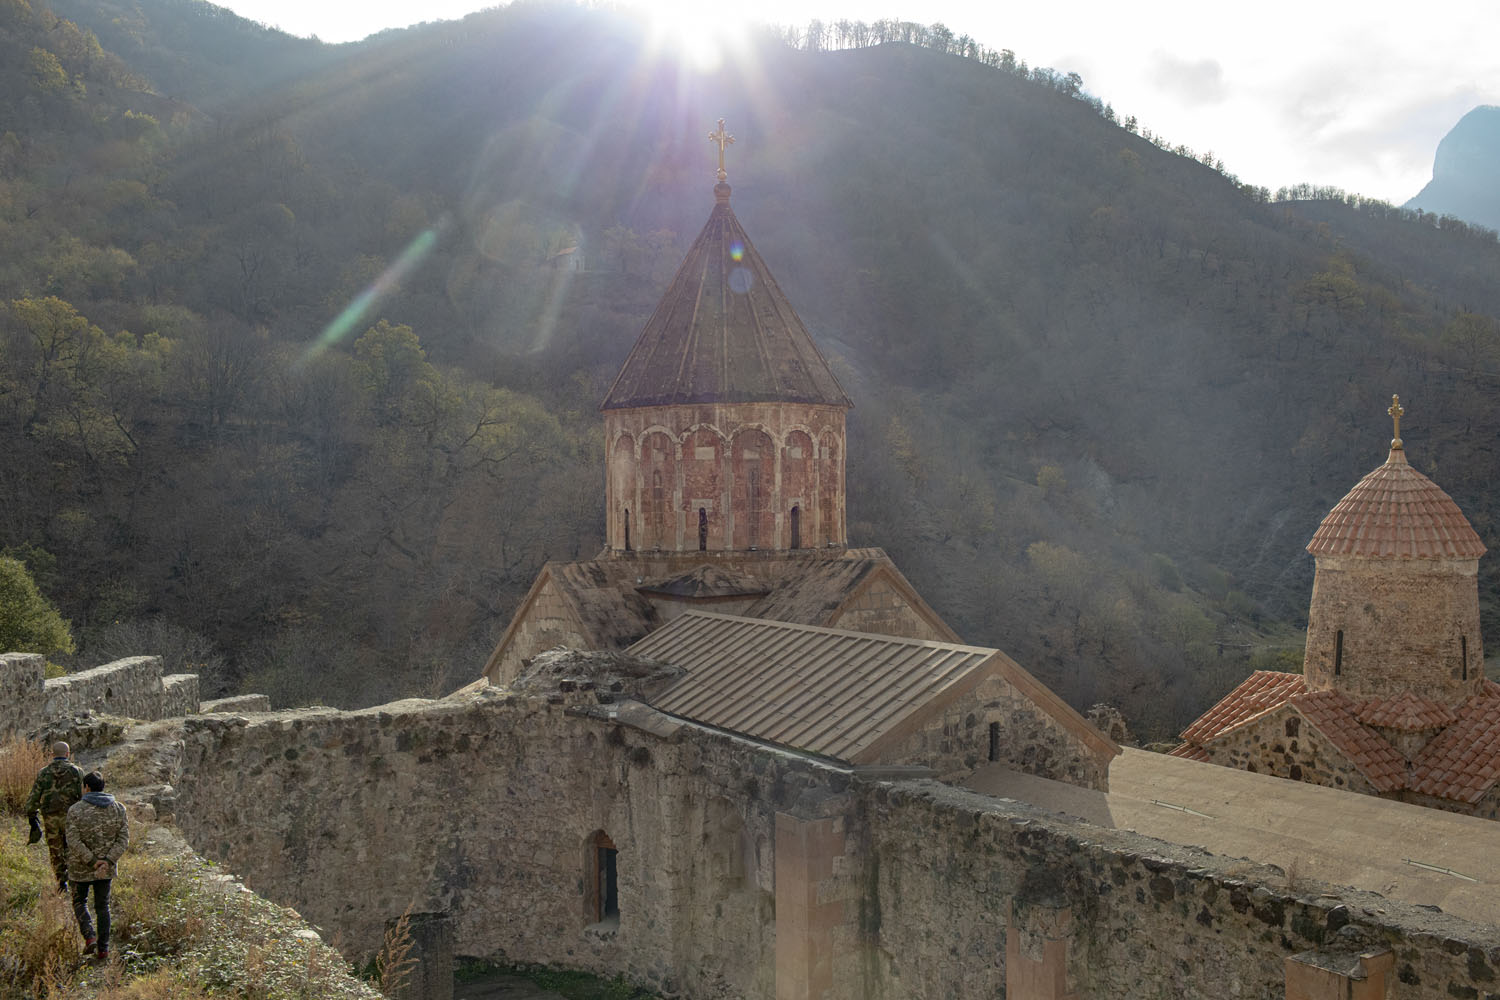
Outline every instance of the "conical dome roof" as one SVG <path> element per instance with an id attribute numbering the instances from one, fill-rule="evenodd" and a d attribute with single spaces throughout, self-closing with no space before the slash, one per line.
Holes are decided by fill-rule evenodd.
<path id="1" fill-rule="evenodd" d="M 729 206 L 730 186 L 721 182 L 715 187 L 716 204 L 667 291 L 642 332 L 600 409 L 701 403 L 794 402 L 851 407 L 849 399 Z"/>
<path id="2" fill-rule="evenodd" d="M 1364 477 L 1325 517 L 1306 549 L 1315 556 L 1332 555 L 1383 558 L 1478 558 L 1487 550 L 1455 502 L 1446 492 L 1407 463 L 1399 438 L 1394 443 L 1387 462 Z"/>

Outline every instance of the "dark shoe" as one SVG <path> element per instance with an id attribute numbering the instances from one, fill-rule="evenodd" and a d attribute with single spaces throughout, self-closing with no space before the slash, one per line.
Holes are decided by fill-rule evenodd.
<path id="1" fill-rule="evenodd" d="M 58 892 L 65 895 L 68 893 L 68 884 L 65 880 L 58 883 Z"/>
<path id="2" fill-rule="evenodd" d="M 96 949 L 96 939 L 91 937 L 86 939 L 83 949 L 83 954 L 87 956 L 94 953 Z"/>
<path id="3" fill-rule="evenodd" d="M 109 952 L 107 947 L 102 947 L 97 950 L 97 960 L 101 963 L 107 962 L 109 957 Z"/>

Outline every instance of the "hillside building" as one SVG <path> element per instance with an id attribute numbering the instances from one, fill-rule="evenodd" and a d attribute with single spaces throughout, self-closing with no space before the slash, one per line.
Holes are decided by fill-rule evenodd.
<path id="1" fill-rule="evenodd" d="M 723 148 L 733 141 L 721 123 L 711 138 L 720 146 L 720 170 L 709 217 L 601 404 L 605 435 L 606 548 L 593 560 L 545 565 L 485 665 L 484 676 L 495 685 L 514 682 L 538 653 L 560 645 L 581 650 L 621 650 L 686 617 L 672 632 L 715 646 L 703 634 L 750 634 L 726 627 L 724 615 L 783 623 L 786 628 L 751 630 L 761 638 L 806 636 L 805 627 L 827 630 L 817 652 L 801 647 L 794 668 L 802 686 L 812 689 L 811 675 L 852 663 L 868 666 L 836 685 L 843 694 L 817 710 L 852 719 L 880 685 L 879 661 L 862 658 L 876 646 L 857 637 L 867 632 L 915 642 L 880 647 L 890 654 L 932 656 L 932 663 L 978 655 L 931 609 L 881 548 L 849 548 L 846 519 L 846 415 L 853 404 L 733 212 L 723 166 Z M 1041 729 L 1060 726 L 1071 749 L 1044 756 L 1091 761 L 1066 770 L 1100 788 L 1118 747 L 1001 653 L 985 649 L 964 682 L 924 695 L 920 686 L 895 692 L 903 713 L 881 745 L 906 762 L 912 755 L 894 748 L 911 728 L 926 725 L 958 696 L 1002 686 L 1006 695 L 975 702 L 960 715 L 962 731 L 940 739 L 944 763 L 998 759 L 996 725 L 1031 730 L 1019 715 L 1046 717 Z M 740 641 L 714 648 L 746 672 L 756 663 L 754 650 Z M 686 667 L 690 641 L 672 647 L 673 662 Z M 1031 707 L 1011 711 L 1012 693 Z"/>
<path id="2" fill-rule="evenodd" d="M 1400 433 L 1401 404 L 1394 396 L 1390 411 L 1397 430 L 1386 462 L 1362 479 L 1325 518 L 1306 548 L 1316 559 L 1303 674 L 1257 671 L 1184 731 L 1173 755 L 1495 819 L 1500 814 L 1500 685 L 1485 678 L 1480 633 L 1477 572 L 1485 547 L 1452 498 L 1408 463 Z"/>

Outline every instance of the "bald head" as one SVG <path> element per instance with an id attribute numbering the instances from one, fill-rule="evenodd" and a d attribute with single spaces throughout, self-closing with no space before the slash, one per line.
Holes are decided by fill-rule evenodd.
<path id="1" fill-rule="evenodd" d="M 52 749 L 55 757 L 59 757 L 64 758 L 69 757 L 71 752 L 68 743 L 62 741 L 58 741 L 53 745 Z"/>

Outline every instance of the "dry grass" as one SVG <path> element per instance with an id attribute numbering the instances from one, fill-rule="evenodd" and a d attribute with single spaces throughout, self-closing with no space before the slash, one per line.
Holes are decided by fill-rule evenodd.
<path id="1" fill-rule="evenodd" d="M 0 808 L 5 812 L 19 815 L 39 770 L 51 760 L 50 750 L 41 742 L 13 739 L 0 746 Z"/>
<path id="2" fill-rule="evenodd" d="M 68 900 L 53 888 L 54 879 L 44 846 L 23 847 L 22 824 L 8 823 L 0 826 L 0 837 L 9 841 L 0 852 L 0 996 L 37 995 L 62 981 L 81 956 L 82 941 Z"/>
<path id="3" fill-rule="evenodd" d="M 381 948 L 375 959 L 378 988 L 387 997 L 395 997 L 407 984 L 418 961 L 412 954 L 413 942 L 410 933 L 410 904 L 405 911 L 386 931 Z"/>
<path id="4" fill-rule="evenodd" d="M 197 859 L 125 855 L 112 891 L 113 928 L 110 963 L 102 965 L 83 959 L 81 939 L 68 900 L 47 888 L 52 880 L 44 847 L 23 847 L 25 826 L 20 820 L 0 818 L 0 999 L 37 1000 L 197 1000 L 225 996 L 254 1000 L 377 1000 L 375 988 L 353 977 L 343 957 L 321 941 L 298 936 L 303 926 L 295 914 L 243 890 Z"/>
<path id="5" fill-rule="evenodd" d="M 47 994 L 48 1000 L 209 1000 L 211 994 L 183 978 L 173 970 L 163 969 L 127 980 L 123 966 L 111 966 L 99 971 L 96 975 L 81 978 L 57 986 Z"/>

